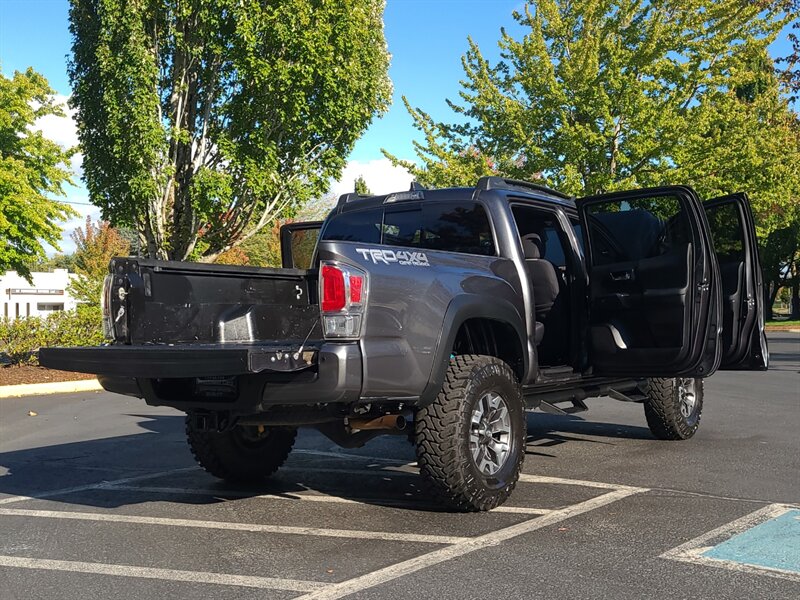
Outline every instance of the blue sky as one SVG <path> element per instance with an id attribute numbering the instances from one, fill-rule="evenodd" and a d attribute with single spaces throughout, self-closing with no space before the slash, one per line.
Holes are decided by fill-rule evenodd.
<path id="1" fill-rule="evenodd" d="M 416 133 L 401 101 L 404 94 L 414 106 L 419 106 L 437 118 L 445 119 L 450 113 L 444 99 L 456 99 L 462 74 L 461 57 L 467 48 L 467 35 L 472 36 L 488 58 L 496 58 L 500 27 L 506 27 L 513 33 L 516 27 L 510 13 L 523 6 L 522 0 L 388 0 L 385 15 L 386 36 L 392 57 L 390 75 L 394 85 L 394 102 L 389 112 L 374 123 L 359 141 L 350 157 L 350 163 L 333 190 L 338 193 L 351 190 L 353 179 L 362 173 L 374 192 L 391 191 L 395 186 L 407 184 L 408 177 L 387 165 L 380 151 L 382 147 L 403 158 L 414 158 L 412 143 Z M 58 93 L 66 96 L 71 93 L 65 68 L 71 40 L 68 28 L 68 0 L 0 0 L 0 68 L 7 75 L 30 66 L 45 75 Z M 74 131 L 55 121 L 52 125 L 52 135 L 58 142 L 69 143 L 74 140 Z M 69 190 L 69 202 L 88 203 L 86 190 L 78 186 Z M 788 43 L 783 34 L 771 49 L 774 56 L 787 54 Z M 97 211 L 82 204 L 75 204 L 83 214 L 97 215 Z M 77 223 L 72 222 L 64 226 L 69 232 Z M 68 242 L 63 249 L 71 249 Z"/>

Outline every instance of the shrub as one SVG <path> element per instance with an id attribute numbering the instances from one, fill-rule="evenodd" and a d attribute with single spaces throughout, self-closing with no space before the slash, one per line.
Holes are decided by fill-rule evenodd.
<path id="1" fill-rule="evenodd" d="M 52 346 L 72 346 L 97 345 L 103 342 L 100 307 L 87 305 L 80 305 L 75 309 L 68 311 L 57 311 L 46 317 L 30 317 L 13 320 L 4 319 L 0 321 L 0 353 L 5 353 L 13 364 L 38 364 L 38 348 Z"/>

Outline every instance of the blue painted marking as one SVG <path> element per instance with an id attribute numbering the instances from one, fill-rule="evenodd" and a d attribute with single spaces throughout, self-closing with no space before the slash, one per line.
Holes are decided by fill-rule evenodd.
<path id="1" fill-rule="evenodd" d="M 735 536 L 703 553 L 703 556 L 715 559 L 730 561 L 742 564 L 787 570 L 800 573 L 800 510 L 791 510 L 778 517 L 771 519 Z"/>

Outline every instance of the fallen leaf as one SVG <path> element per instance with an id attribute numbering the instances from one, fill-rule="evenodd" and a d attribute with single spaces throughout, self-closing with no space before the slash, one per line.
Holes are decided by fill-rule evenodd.
<path id="1" fill-rule="evenodd" d="M 568 531 L 569 529 L 565 527 L 562 527 L 558 528 L 558 531 Z"/>
<path id="2" fill-rule="evenodd" d="M 326 573 L 331 574 L 335 573 L 333 569 L 328 569 L 327 568 Z"/>
<path id="3" fill-rule="evenodd" d="M 33 417 L 38 415 L 38 413 L 34 411 L 29 411 L 28 414 L 29 416 Z"/>

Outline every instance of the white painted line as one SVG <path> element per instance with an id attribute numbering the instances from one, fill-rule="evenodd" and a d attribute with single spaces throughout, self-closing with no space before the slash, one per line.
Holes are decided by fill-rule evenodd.
<path id="1" fill-rule="evenodd" d="M 278 500 L 305 501 L 327 503 L 365 505 L 381 505 L 395 507 L 413 508 L 421 504 L 417 501 L 408 499 L 392 498 L 348 498 L 323 494 L 294 493 L 256 494 L 243 490 L 214 490 L 198 488 L 189 488 L 125 485 L 114 485 L 112 486 L 103 486 L 102 489 L 172 495 L 189 495 L 225 498 L 225 497 L 248 498 L 266 500 Z M 551 513 L 552 509 L 506 506 L 500 506 L 490 512 L 541 515 Z"/>
<path id="2" fill-rule="evenodd" d="M 786 504 L 771 504 L 712 530 L 666 552 L 659 557 L 663 558 L 674 559 L 686 552 L 694 550 L 699 547 L 707 547 L 713 544 L 707 543 L 716 538 L 729 538 L 767 520 L 779 516 L 797 507 Z"/>
<path id="3" fill-rule="evenodd" d="M 596 509 L 640 492 L 648 491 L 642 488 L 628 488 L 612 491 L 569 507 L 554 511 L 546 515 L 485 534 L 378 570 L 343 582 L 333 584 L 320 590 L 300 597 L 294 600 L 333 600 L 356 593 L 452 559 L 499 544 L 512 538 L 541 529 L 586 512 Z"/>
<path id="4" fill-rule="evenodd" d="M 71 487 L 52 490 L 28 496 L 18 495 L 0 498 L 0 505 L 32 500 L 43 499 L 50 497 L 90 490 L 99 489 L 117 484 L 122 484 L 145 480 L 188 471 L 199 470 L 198 466 L 192 466 L 151 473 L 114 480 Z"/>
<path id="5" fill-rule="evenodd" d="M 378 468 L 348 469 L 344 469 L 312 467 L 303 467 L 287 466 L 280 468 L 279 473 L 320 474 L 347 475 L 365 476 L 374 475 L 380 475 L 385 477 L 394 476 L 406 476 L 419 477 L 419 471 L 406 466 L 389 466 Z"/>
<path id="6" fill-rule="evenodd" d="M 583 487 L 595 488 L 600 489 L 617 490 L 638 489 L 629 486 L 599 482 L 547 476 L 524 474 L 520 475 L 519 481 L 526 483 L 549 484 L 569 485 Z"/>
<path id="7" fill-rule="evenodd" d="M 100 522 L 195 528 L 262 533 L 314 536 L 359 539 L 371 539 L 411 543 L 456 544 L 471 539 L 463 537 L 416 534 L 403 532 L 398 533 L 362 530 L 351 530 L 259 524 L 195 520 L 102 513 L 15 509 L 1 508 L 0 516 L 14 516 Z"/>
<path id="8" fill-rule="evenodd" d="M 800 582 L 800 572 L 764 566 L 748 564 L 703 556 L 703 553 L 714 547 L 712 546 L 700 546 L 700 547 L 684 551 L 682 554 L 675 556 L 660 556 L 663 558 L 669 558 L 676 561 L 692 564 L 725 569 L 731 571 L 743 573 L 764 575 L 792 581 L 796 582 Z"/>
<path id="9" fill-rule="evenodd" d="M 103 389 L 97 379 L 88 379 L 86 380 L 81 380 L 62 382 L 53 382 L 33 384 L 6 385 L 0 386 L 0 399 L 5 398 L 14 398 L 26 396 L 33 396 L 46 395 L 60 393 L 71 393 L 91 391 L 102 391 Z"/>
<path id="10" fill-rule="evenodd" d="M 253 576 L 247 576 L 208 572 L 200 572 L 111 564 L 29 558 L 0 555 L 0 566 L 16 568 L 62 571 L 89 574 L 97 574 L 196 583 L 303 592 L 310 592 L 324 588 L 327 584 L 320 582 Z"/>
<path id="11" fill-rule="evenodd" d="M 778 517 L 787 512 L 799 508 L 794 505 L 775 503 L 753 512 L 701 535 L 662 554 L 660 558 L 725 569 L 738 572 L 760 574 L 800 582 L 800 573 L 771 567 L 746 564 L 709 557 L 702 555 L 716 544 L 711 541 L 719 543 L 760 524 L 771 519 Z"/>
<path id="12" fill-rule="evenodd" d="M 386 463 L 405 466 L 415 466 L 417 461 L 408 462 L 403 460 L 384 457 L 380 457 L 369 455 L 354 454 L 342 452 L 330 451 L 325 451 L 302 449 L 294 449 L 291 454 L 296 454 L 336 458 L 352 461 L 363 462 L 375 462 Z"/>

